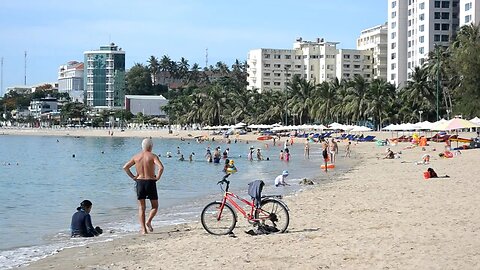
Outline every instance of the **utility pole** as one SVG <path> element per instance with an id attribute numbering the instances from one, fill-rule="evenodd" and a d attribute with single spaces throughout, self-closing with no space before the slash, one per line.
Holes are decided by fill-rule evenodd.
<path id="1" fill-rule="evenodd" d="M 3 93 L 3 69 L 4 59 L 5 58 L 1 57 L 0 62 L 0 94 Z"/>
<path id="2" fill-rule="evenodd" d="M 206 48 L 205 52 L 206 50 L 205 57 L 205 68 L 208 68 L 208 48 Z"/>
<path id="3" fill-rule="evenodd" d="M 24 54 L 24 85 L 28 84 L 27 83 L 27 51 L 25 51 Z"/>

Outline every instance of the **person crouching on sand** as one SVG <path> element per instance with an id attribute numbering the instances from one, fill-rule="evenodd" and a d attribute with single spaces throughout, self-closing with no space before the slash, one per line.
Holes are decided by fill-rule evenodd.
<path id="1" fill-rule="evenodd" d="M 156 186 L 156 182 L 160 179 L 164 171 L 164 167 L 158 156 L 152 153 L 153 144 L 152 140 L 147 138 L 142 141 L 142 151 L 134 156 L 123 167 L 124 170 L 130 178 L 136 182 L 136 187 L 139 210 L 139 220 L 141 227 L 141 234 L 147 234 L 147 228 L 151 233 L 153 230 L 151 223 L 158 210 L 158 195 Z M 145 219 L 146 199 L 149 199 L 151 203 L 151 209 L 147 221 Z M 136 175 L 133 174 L 130 169 L 134 165 L 136 170 Z M 157 174 L 155 174 L 155 166 L 159 167 L 158 168 Z"/>
<path id="2" fill-rule="evenodd" d="M 90 214 L 89 214 L 92 208 L 92 204 L 90 200 L 85 200 L 81 202 L 80 207 L 77 208 L 77 212 L 73 214 L 71 222 L 71 237 L 92 237 L 97 236 L 103 233 L 103 230 L 99 227 L 93 227 Z"/>

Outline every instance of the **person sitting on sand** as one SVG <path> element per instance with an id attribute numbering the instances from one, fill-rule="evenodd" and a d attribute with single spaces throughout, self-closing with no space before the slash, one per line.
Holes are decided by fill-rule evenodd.
<path id="1" fill-rule="evenodd" d="M 90 214 L 89 214 L 92 208 L 92 204 L 90 200 L 85 200 L 81 202 L 80 207 L 77 208 L 77 212 L 73 214 L 71 222 L 71 237 L 92 237 L 97 236 L 103 233 L 103 230 L 99 227 L 93 227 Z"/>
<path id="2" fill-rule="evenodd" d="M 395 155 L 393 151 L 389 148 L 387 148 L 387 152 L 385 156 L 384 155 L 384 159 L 394 159 L 395 157 Z"/>
<path id="3" fill-rule="evenodd" d="M 430 178 L 450 178 L 450 176 L 448 175 L 438 176 L 436 172 L 435 172 L 433 168 L 428 168 L 427 171 L 429 174 Z"/>
<path id="4" fill-rule="evenodd" d="M 277 176 L 275 179 L 275 185 L 276 187 L 289 185 L 286 181 L 285 182 L 286 178 L 289 174 L 290 173 L 286 170 L 284 170 L 281 175 Z"/>

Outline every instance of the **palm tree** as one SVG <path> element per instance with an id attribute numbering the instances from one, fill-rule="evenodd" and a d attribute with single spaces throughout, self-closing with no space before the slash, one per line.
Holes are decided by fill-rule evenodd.
<path id="1" fill-rule="evenodd" d="M 156 85 L 157 84 L 156 81 L 158 73 L 160 70 L 160 64 L 158 60 L 159 59 L 152 55 L 147 62 L 148 62 L 148 67 L 150 71 L 152 78 L 152 85 Z"/>
<path id="2" fill-rule="evenodd" d="M 367 108 L 368 92 L 368 86 L 369 84 L 367 80 L 361 76 L 355 75 L 351 85 L 348 89 L 348 94 L 345 101 L 346 101 L 345 107 L 346 113 L 351 113 L 351 120 L 355 122 L 362 120 L 365 120 L 365 112 Z"/>
<path id="3" fill-rule="evenodd" d="M 435 111 L 435 95 L 431 81 L 428 80 L 428 73 L 426 69 L 419 67 L 415 67 L 410 81 L 408 81 L 406 85 L 402 90 L 400 94 L 400 99 L 402 106 L 401 112 L 404 114 L 404 120 L 409 121 L 415 120 L 419 117 L 417 111 L 431 112 L 430 113 Z"/>
<path id="4" fill-rule="evenodd" d="M 186 79 L 186 76 L 188 73 L 190 66 L 188 62 L 188 60 L 183 57 L 182 56 L 180 60 L 177 64 L 178 68 L 178 77 L 183 80 Z"/>
<path id="5" fill-rule="evenodd" d="M 381 128 L 385 117 L 387 117 L 387 114 L 393 103 L 395 98 L 395 86 L 388 82 L 383 79 L 375 79 L 371 81 L 368 89 L 369 93 L 368 97 L 367 115 L 371 115 L 379 130 Z"/>

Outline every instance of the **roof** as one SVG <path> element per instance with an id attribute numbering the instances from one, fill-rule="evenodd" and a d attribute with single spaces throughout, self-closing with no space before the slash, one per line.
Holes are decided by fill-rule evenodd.
<path id="1" fill-rule="evenodd" d="M 161 95 L 157 96 L 147 95 L 125 95 L 125 98 L 128 99 L 134 99 L 151 100 L 166 100 L 166 98 Z"/>

